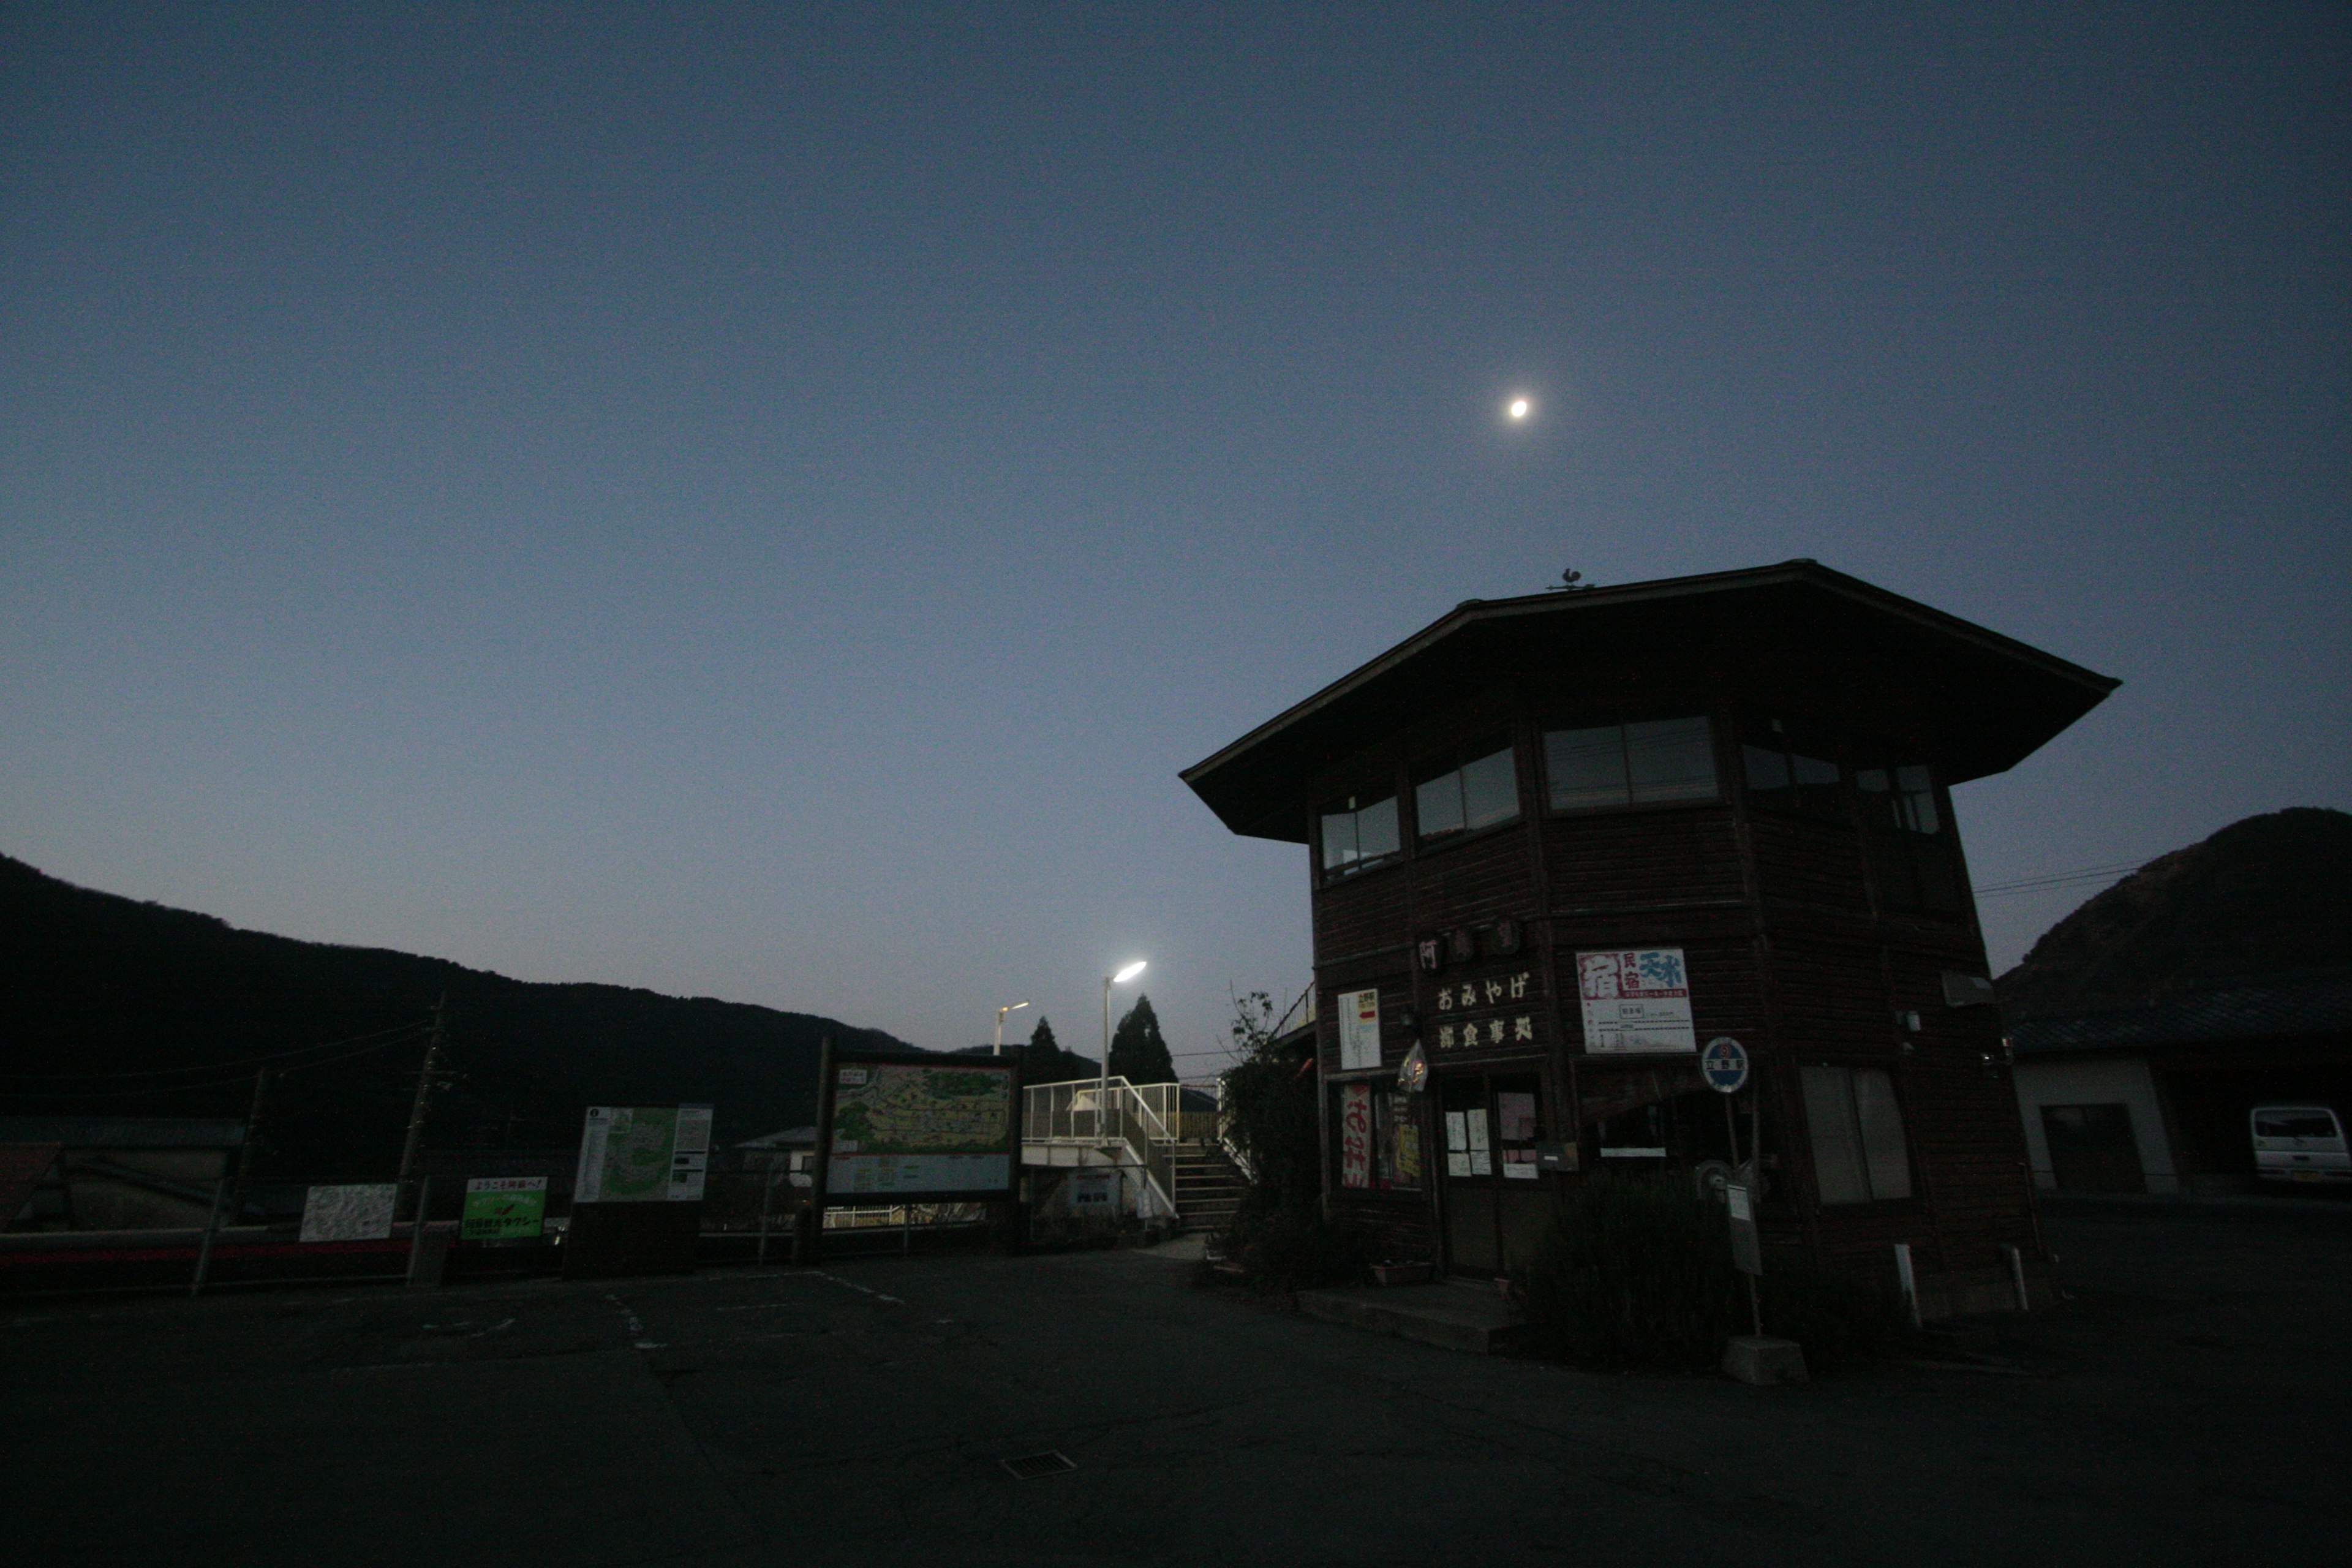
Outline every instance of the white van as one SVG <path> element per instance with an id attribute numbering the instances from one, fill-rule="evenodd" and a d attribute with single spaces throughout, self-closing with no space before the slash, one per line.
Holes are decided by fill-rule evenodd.
<path id="1" fill-rule="evenodd" d="M 2308 1183 L 2352 1183 L 2352 1152 L 2348 1152 L 2343 1123 L 2332 1109 L 2315 1106 L 2257 1106 L 2249 1113 L 2258 1175 L 2266 1180 Z"/>

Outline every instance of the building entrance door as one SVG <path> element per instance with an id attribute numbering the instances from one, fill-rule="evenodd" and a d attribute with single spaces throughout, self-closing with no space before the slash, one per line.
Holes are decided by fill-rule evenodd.
<path id="1" fill-rule="evenodd" d="M 1453 1273 L 1492 1278 L 1525 1262 L 1538 1241 L 1550 1207 L 1537 1162 L 1536 1145 L 1542 1136 L 1540 1081 L 1536 1075 L 1460 1072 L 1442 1076 L 1439 1096 L 1444 1157 L 1441 1195 L 1447 1268 Z"/>

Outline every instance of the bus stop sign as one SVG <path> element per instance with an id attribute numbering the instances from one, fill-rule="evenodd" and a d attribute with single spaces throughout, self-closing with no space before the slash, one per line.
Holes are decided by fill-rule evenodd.
<path id="1" fill-rule="evenodd" d="M 1700 1058 L 1701 1069 L 1709 1086 L 1720 1093 L 1732 1094 L 1743 1088 L 1748 1076 L 1749 1065 L 1748 1054 L 1737 1040 L 1728 1037 L 1717 1037 L 1708 1042 Z"/>

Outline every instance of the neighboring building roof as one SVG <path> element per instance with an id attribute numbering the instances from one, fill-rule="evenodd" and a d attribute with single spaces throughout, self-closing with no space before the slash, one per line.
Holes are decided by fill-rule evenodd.
<path id="1" fill-rule="evenodd" d="M 0 1142 L 57 1143 L 72 1149 L 233 1148 L 243 1143 L 245 1128 L 241 1121 L 226 1119 L 67 1117 L 0 1117 Z"/>
<path id="2" fill-rule="evenodd" d="M 1697 649 L 1706 637 L 1742 657 L 1769 647 L 1787 649 L 1791 679 L 1809 679 L 1806 648 L 1866 648 L 1877 666 L 1913 672 L 1934 698 L 1938 755 L 1927 756 L 1957 783 L 2006 771 L 2103 700 L 2120 682 L 1997 633 L 1805 559 L 1766 567 L 1464 604 L 1415 635 L 1180 774 L 1233 832 L 1284 841 L 1305 841 L 1307 776 L 1343 759 L 1370 736 L 1403 725 L 1505 670 L 1548 668 L 1564 671 L 1623 659 L 1628 649 Z M 1775 673 L 1749 658 L 1744 678 L 1763 681 Z"/>
<path id="3" fill-rule="evenodd" d="M 2154 1048 L 2175 1046 L 2352 1033 L 2352 968 L 2237 981 L 2145 1003 L 2025 1019 L 2008 1030 L 2014 1053 L 2020 1057 L 2079 1052 Z"/>
<path id="4" fill-rule="evenodd" d="M 734 1146 L 739 1149 L 771 1149 L 794 1147 L 814 1148 L 816 1142 L 816 1128 L 812 1125 L 785 1130 L 739 1142 Z"/>
<path id="5" fill-rule="evenodd" d="M 58 1163 L 61 1146 L 55 1143 L 0 1143 L 0 1229 L 13 1223 L 32 1197 L 36 1188 Z"/>

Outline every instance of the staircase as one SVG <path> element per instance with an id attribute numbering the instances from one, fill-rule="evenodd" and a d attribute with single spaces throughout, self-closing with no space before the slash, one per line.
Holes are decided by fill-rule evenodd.
<path id="1" fill-rule="evenodd" d="M 1231 1223 L 1246 1185 L 1244 1178 L 1227 1155 L 1216 1144 L 1187 1142 L 1172 1145 L 1173 1198 L 1181 1229 L 1188 1232 L 1222 1230 Z"/>

